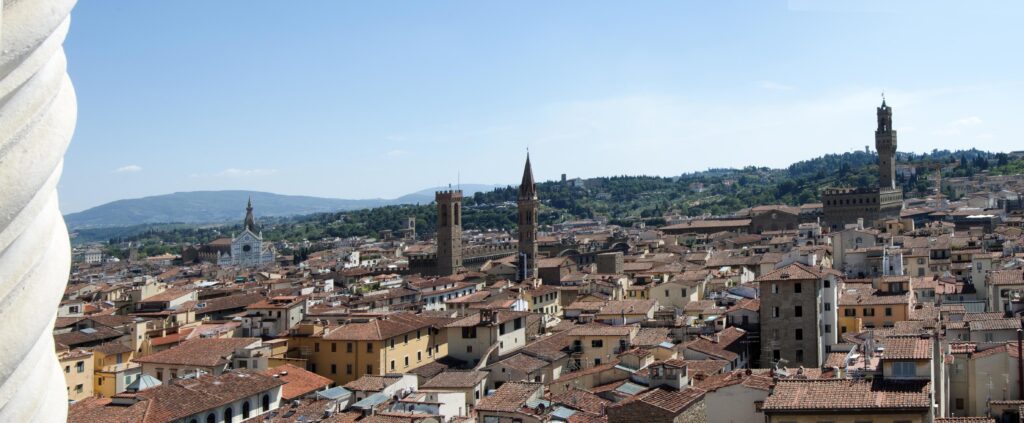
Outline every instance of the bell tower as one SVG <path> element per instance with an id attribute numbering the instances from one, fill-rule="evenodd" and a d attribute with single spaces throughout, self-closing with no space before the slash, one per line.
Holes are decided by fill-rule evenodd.
<path id="1" fill-rule="evenodd" d="M 895 189 L 895 167 L 897 144 L 897 134 L 892 125 L 892 112 L 891 107 L 887 106 L 883 95 L 883 100 L 881 106 L 877 108 L 877 115 L 878 125 L 875 133 L 876 147 L 879 159 L 879 189 Z"/>
<path id="2" fill-rule="evenodd" d="M 538 254 L 537 237 L 537 222 L 539 203 L 536 186 L 532 172 L 529 154 L 527 154 L 527 158 L 517 200 L 518 206 L 518 236 L 519 266 L 518 275 L 520 280 L 525 280 L 537 277 L 537 266 L 536 259 Z"/>
<path id="3" fill-rule="evenodd" d="M 436 253 L 437 263 L 437 275 L 448 276 L 456 274 L 462 266 L 462 245 L 461 204 L 463 196 L 461 190 L 450 190 L 435 192 L 435 200 L 438 208 L 437 225 L 437 249 Z"/>

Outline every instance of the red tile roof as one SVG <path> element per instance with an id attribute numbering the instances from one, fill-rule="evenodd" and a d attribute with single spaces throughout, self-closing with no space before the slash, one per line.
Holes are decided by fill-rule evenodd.
<path id="1" fill-rule="evenodd" d="M 844 411 L 885 409 L 886 410 L 926 410 L 931 406 L 929 396 L 930 380 L 887 381 L 878 378 L 873 381 L 840 379 L 826 379 L 794 380 L 785 379 L 777 382 L 772 394 L 765 400 L 763 408 L 767 414 L 803 411 Z"/>
<path id="2" fill-rule="evenodd" d="M 285 364 L 280 366 L 268 369 L 262 372 L 264 375 L 278 378 L 286 384 L 282 387 L 282 398 L 286 400 L 290 400 L 301 397 L 309 393 L 328 387 L 333 383 L 332 380 L 290 364 Z"/>

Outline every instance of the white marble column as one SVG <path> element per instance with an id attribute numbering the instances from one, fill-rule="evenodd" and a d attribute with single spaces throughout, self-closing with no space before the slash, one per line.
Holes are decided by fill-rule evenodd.
<path id="1" fill-rule="evenodd" d="M 75 0 L 4 0 L 0 16 L 0 422 L 62 422 L 66 420 L 67 394 L 62 371 L 56 359 L 51 329 L 68 276 L 70 261 L 69 238 L 58 205 L 56 186 L 61 174 L 63 156 L 72 135 L 76 118 L 76 102 L 72 85 L 66 73 L 66 60 L 62 46 L 69 27 L 69 15 Z"/>

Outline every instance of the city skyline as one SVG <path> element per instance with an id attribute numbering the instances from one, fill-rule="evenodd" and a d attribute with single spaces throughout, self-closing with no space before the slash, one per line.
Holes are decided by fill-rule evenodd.
<path id="1" fill-rule="evenodd" d="M 114 200 L 193 190 L 241 189 L 338 198 L 392 198 L 428 187 L 458 183 L 515 184 L 526 147 L 533 153 L 537 180 L 629 174 L 669 176 L 716 167 L 781 166 L 825 154 L 861 150 L 872 143 L 873 110 L 885 90 L 900 130 L 901 152 L 924 152 L 939 149 L 1012 150 L 1015 134 L 1023 129 L 1010 111 L 1023 86 L 1017 75 L 1022 60 L 1011 53 L 1017 4 L 1010 8 L 933 7 L 922 3 L 839 6 L 829 3 L 792 1 L 751 5 L 655 3 L 645 9 L 603 4 L 581 9 L 576 2 L 545 6 L 543 18 L 527 10 L 495 5 L 433 3 L 392 10 L 380 5 L 320 4 L 303 10 L 248 7 L 229 2 L 205 5 L 202 13 L 168 5 L 80 3 L 68 37 L 69 72 L 76 87 L 81 113 L 59 187 L 63 213 L 78 211 Z M 288 23 L 287 33 L 272 30 L 280 22 Z"/>

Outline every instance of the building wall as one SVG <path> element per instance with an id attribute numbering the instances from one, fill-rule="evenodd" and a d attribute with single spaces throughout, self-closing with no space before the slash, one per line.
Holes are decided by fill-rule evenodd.
<path id="1" fill-rule="evenodd" d="M 909 304 L 898 304 L 894 305 L 873 305 L 875 306 L 848 305 L 840 306 L 839 315 L 843 321 L 847 324 L 853 319 L 858 320 L 863 328 L 875 328 L 879 329 L 887 327 L 892 327 L 896 322 L 908 320 Z M 865 310 L 873 310 L 874 316 L 864 316 Z M 851 310 L 856 314 L 853 316 L 847 316 L 847 310 Z M 886 316 L 886 309 L 891 309 L 891 316 Z M 851 327 L 847 326 L 847 331 L 852 331 Z"/>
<path id="2" fill-rule="evenodd" d="M 674 307 L 681 310 L 690 302 L 699 300 L 699 290 L 696 284 L 687 284 L 671 282 L 659 285 L 650 287 L 650 298 L 656 300 L 658 304 L 667 307 Z"/>
<path id="3" fill-rule="evenodd" d="M 230 423 L 241 422 L 246 419 L 243 416 L 243 406 L 248 401 L 250 408 L 250 412 L 249 419 L 280 408 L 282 388 L 280 386 L 251 397 L 241 399 L 230 404 L 204 411 L 182 419 L 183 422 L 206 422 L 207 418 L 210 414 L 214 414 L 214 421 L 218 423 Z M 267 411 L 263 411 L 262 404 L 262 399 L 265 394 L 269 399 Z M 224 419 L 225 412 L 229 407 L 232 411 L 232 417 L 230 421 Z"/>
<path id="4" fill-rule="evenodd" d="M 607 363 L 615 359 L 623 350 L 620 346 L 620 342 L 624 342 L 625 348 L 629 348 L 631 341 L 631 336 L 575 336 L 574 339 L 579 340 L 582 353 L 580 357 L 584 368 L 596 365 L 595 360 L 600 359 L 602 364 Z M 593 342 L 600 341 L 600 346 L 595 347 Z"/>
<path id="5" fill-rule="evenodd" d="M 294 355 L 297 350 L 299 357 L 307 360 L 307 369 L 332 380 L 338 385 L 343 385 L 367 374 L 376 375 L 407 372 L 447 355 L 448 349 L 445 336 L 433 332 L 428 328 L 422 328 L 418 338 L 415 330 L 384 341 L 366 341 L 326 340 L 310 337 L 291 337 L 288 342 L 292 349 Z M 394 361 L 394 369 L 390 366 Z"/>
<path id="6" fill-rule="evenodd" d="M 73 357 L 60 358 L 60 365 L 63 371 L 69 400 L 76 401 L 91 397 L 94 392 L 94 367 L 93 358 L 90 354 Z"/>
<path id="7" fill-rule="evenodd" d="M 782 359 L 788 360 L 788 366 L 819 367 L 820 344 L 819 323 L 820 317 L 819 303 L 820 305 L 819 284 L 815 279 L 803 280 L 771 281 L 762 282 L 760 287 L 761 299 L 760 319 L 761 323 L 761 360 L 760 367 L 771 367 L 773 358 L 773 350 L 778 350 Z M 796 329 L 802 329 L 802 340 L 796 340 Z M 801 293 L 795 293 L 795 283 L 801 283 Z M 803 350 L 803 360 L 797 360 L 797 350 Z M 796 316 L 796 306 L 802 307 L 802 316 Z M 777 285 L 777 292 L 773 292 L 772 283 Z M 774 316 L 774 311 L 778 307 L 779 317 Z"/>
<path id="8" fill-rule="evenodd" d="M 716 422 L 729 423 L 764 422 L 764 415 L 755 404 L 755 402 L 762 402 L 769 396 L 767 391 L 746 387 L 741 384 L 737 384 L 705 393 L 705 400 L 707 414 Z"/>

